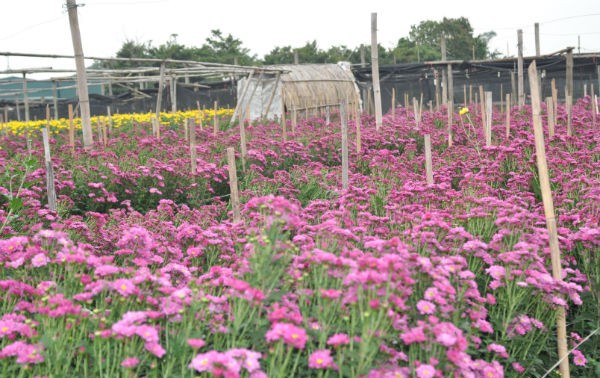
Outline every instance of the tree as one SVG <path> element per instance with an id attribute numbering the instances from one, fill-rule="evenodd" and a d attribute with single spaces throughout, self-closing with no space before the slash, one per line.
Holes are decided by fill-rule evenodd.
<path id="1" fill-rule="evenodd" d="M 412 25 L 408 38 L 426 51 L 435 52 L 435 58 L 436 60 L 441 58 L 441 36 L 445 35 L 447 50 L 447 58 L 467 60 L 474 59 L 484 59 L 490 57 L 488 45 L 491 38 L 495 36 L 495 32 L 487 32 L 474 37 L 473 33 L 473 29 L 468 19 L 464 17 L 454 19 L 445 17 L 440 21 L 435 21 L 431 20 L 423 21 L 417 25 Z"/>

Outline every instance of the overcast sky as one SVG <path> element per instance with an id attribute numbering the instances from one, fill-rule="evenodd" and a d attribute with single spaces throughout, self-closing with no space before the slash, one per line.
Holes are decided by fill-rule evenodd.
<path id="1" fill-rule="evenodd" d="M 220 29 L 225 35 L 230 34 L 242 41 L 244 46 L 260 58 L 277 46 L 301 47 L 307 42 L 316 40 L 319 48 L 326 49 L 334 45 L 344 45 L 353 48 L 363 43 L 370 44 L 370 14 L 376 11 L 378 19 L 378 42 L 388 49 L 401 37 L 407 36 L 411 26 L 425 20 L 440 20 L 444 17 L 455 18 L 463 16 L 469 19 L 476 35 L 493 29 L 498 35 L 491 42 L 492 49 L 497 49 L 503 54 L 516 55 L 517 29 L 522 28 L 524 33 L 524 55 L 533 55 L 535 51 L 533 24 L 540 22 L 541 53 L 550 53 L 569 46 L 578 47 L 578 35 L 582 52 L 600 52 L 600 0 L 542 1 L 515 0 L 493 1 L 439 1 L 364 0 L 360 1 L 305 0 L 297 2 L 254 0 L 77 0 L 82 6 L 78 8 L 84 55 L 104 57 L 114 56 L 125 40 L 150 41 L 156 46 L 167 41 L 171 34 L 177 34 L 178 41 L 187 46 L 202 46 L 212 29 Z M 5 2 L 0 23 L 0 51 L 53 54 L 73 54 L 67 13 L 62 0 L 22 0 Z M 51 60 L 0 56 L 0 70 L 38 67 L 75 68 L 71 60 Z"/>

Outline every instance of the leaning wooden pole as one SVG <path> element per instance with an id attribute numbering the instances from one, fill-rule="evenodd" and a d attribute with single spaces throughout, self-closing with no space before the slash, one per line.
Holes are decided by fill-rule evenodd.
<path id="1" fill-rule="evenodd" d="M 382 125 L 382 110 L 381 97 L 380 82 L 379 71 L 378 54 L 377 31 L 377 13 L 371 13 L 371 49 L 372 71 L 373 92 L 374 96 L 375 108 L 376 126 L 376 130 L 379 131 Z"/>
<path id="2" fill-rule="evenodd" d="M 524 69 L 523 56 L 523 32 L 520 28 L 517 32 L 518 40 L 518 59 L 517 63 L 518 67 L 517 66 L 518 72 L 518 104 L 520 110 L 525 104 L 524 83 L 524 79 L 523 74 Z"/>
<path id="3" fill-rule="evenodd" d="M 528 72 L 531 95 L 536 152 L 537 164 L 542 194 L 545 215 L 550 247 L 552 268 L 552 273 L 555 280 L 562 281 L 562 275 L 561 256 L 558 243 L 557 228 L 552 195 L 546 157 L 541 116 L 540 96 L 537 75 L 537 70 L 535 61 L 528 67 Z M 559 367 L 561 378 L 570 378 L 569 362 L 567 357 L 568 351 L 566 328 L 565 309 L 563 306 L 558 306 L 556 311 L 558 353 L 559 358 L 561 362 Z"/>
<path id="4" fill-rule="evenodd" d="M 93 136 L 90 117 L 90 109 L 86 71 L 81 38 L 79 26 L 76 0 L 67 0 L 66 4 L 69 16 L 69 20 L 70 26 L 76 66 L 77 80 L 77 86 L 80 110 L 83 136 L 84 149 L 91 149 L 93 145 Z"/>
<path id="5" fill-rule="evenodd" d="M 227 147 L 227 153 L 228 167 L 230 186 L 230 201 L 232 205 L 233 215 L 233 222 L 237 223 L 241 221 L 240 204 L 238 187 L 238 183 L 235 158 L 235 151 L 233 147 Z"/>

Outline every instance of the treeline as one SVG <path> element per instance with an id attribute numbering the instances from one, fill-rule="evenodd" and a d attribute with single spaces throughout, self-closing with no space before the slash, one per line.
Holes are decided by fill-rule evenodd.
<path id="1" fill-rule="evenodd" d="M 302 47 L 283 46 L 274 48 L 261 59 L 244 46 L 240 39 L 217 29 L 212 31 L 201 47 L 189 47 L 177 42 L 177 34 L 172 34 L 166 43 L 155 46 L 150 41 L 144 42 L 126 40 L 116 54 L 117 57 L 127 57 L 191 60 L 227 64 L 253 65 L 290 64 L 295 62 L 296 55 L 299 63 L 335 63 L 341 61 L 348 61 L 356 64 L 361 62 L 361 46 L 351 47 L 343 45 L 330 47 L 326 50 L 320 49 L 316 41 L 308 42 Z M 441 59 L 440 37 L 444 35 L 447 51 L 447 59 L 459 59 L 464 60 L 494 58 L 499 55 L 499 51 L 490 51 L 489 42 L 497 33 L 490 31 L 475 36 L 468 18 L 444 18 L 440 21 L 427 20 L 412 26 L 408 36 L 400 38 L 394 48 L 385 48 L 379 45 L 379 63 L 383 65 L 388 64 L 428 61 Z M 111 62 L 109 68 L 122 68 L 136 65 L 135 63 L 119 62 Z M 370 58 L 370 46 L 364 46 L 364 54 L 368 63 Z"/>

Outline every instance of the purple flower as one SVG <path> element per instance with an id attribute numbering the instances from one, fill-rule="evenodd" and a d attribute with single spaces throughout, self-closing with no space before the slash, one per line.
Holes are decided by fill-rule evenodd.
<path id="1" fill-rule="evenodd" d="M 312 353 L 309 357 L 309 367 L 315 369 L 326 369 L 331 368 L 337 370 L 338 368 L 334 362 L 331 356 L 331 350 L 321 349 L 323 350 L 317 350 Z"/>

